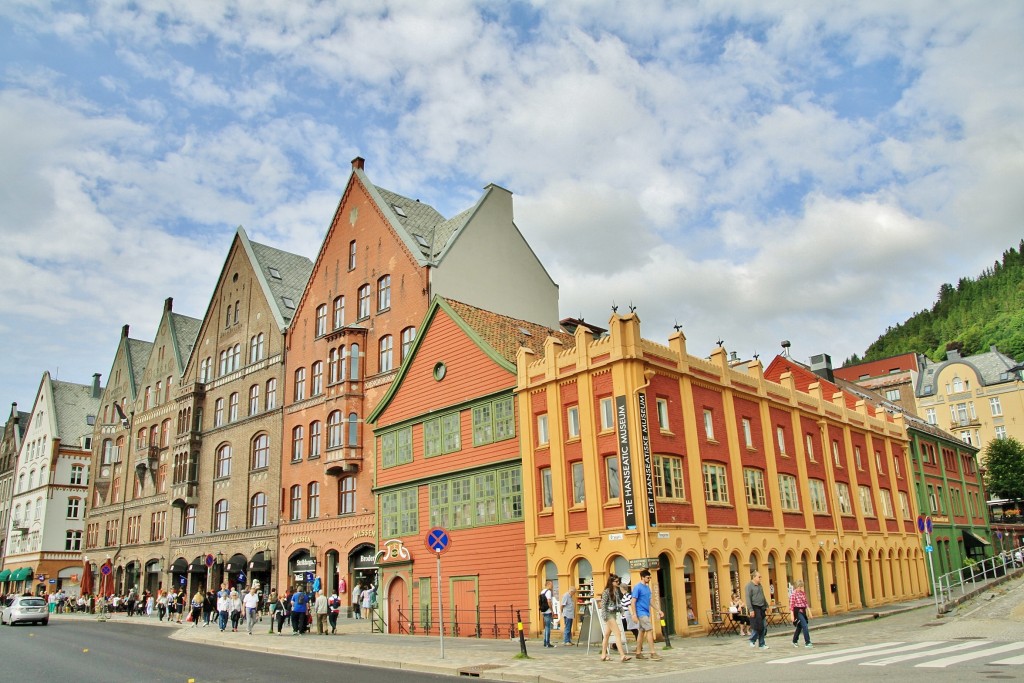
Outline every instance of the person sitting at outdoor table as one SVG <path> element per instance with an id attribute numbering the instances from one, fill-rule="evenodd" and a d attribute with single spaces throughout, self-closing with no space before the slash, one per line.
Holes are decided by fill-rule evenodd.
<path id="1" fill-rule="evenodd" d="M 745 614 L 745 609 L 742 603 L 738 592 L 734 592 L 729 607 L 729 611 L 731 619 L 740 626 L 740 635 L 746 636 L 750 636 L 750 621 L 749 616 Z"/>

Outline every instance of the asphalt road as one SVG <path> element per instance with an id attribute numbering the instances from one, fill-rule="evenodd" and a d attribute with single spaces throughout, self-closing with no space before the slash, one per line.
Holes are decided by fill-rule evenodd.
<path id="1" fill-rule="evenodd" d="M 0 683 L 190 683 L 280 683 L 284 681 L 316 682 L 379 683 L 383 674 L 380 669 L 192 644 L 171 639 L 169 629 L 135 627 L 125 624 L 51 620 L 49 626 L 22 625 L 0 628 Z M 401 683 L 457 680 L 456 678 L 390 669 L 385 673 L 388 683 Z"/>

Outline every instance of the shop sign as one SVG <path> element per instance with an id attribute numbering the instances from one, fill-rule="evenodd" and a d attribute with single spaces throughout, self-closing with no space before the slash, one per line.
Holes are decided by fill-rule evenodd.
<path id="1" fill-rule="evenodd" d="M 652 458 L 649 431 L 646 393 L 641 391 L 638 395 L 638 401 L 641 435 L 644 473 L 647 496 L 648 523 L 652 528 L 657 525 Z"/>
<path id="2" fill-rule="evenodd" d="M 306 570 L 315 571 L 317 562 L 315 558 L 307 557 L 297 559 L 294 564 L 296 571 L 304 571 Z"/>
<path id="3" fill-rule="evenodd" d="M 615 398 L 616 404 L 616 416 L 620 463 L 620 471 L 622 479 L 622 496 L 625 515 L 625 525 L 627 529 L 636 529 L 636 519 L 630 447 L 626 406 L 626 397 L 622 395 Z"/>
<path id="4" fill-rule="evenodd" d="M 637 559 L 629 559 L 629 565 L 631 570 L 653 569 L 657 569 L 660 567 L 659 558 L 641 558 Z"/>

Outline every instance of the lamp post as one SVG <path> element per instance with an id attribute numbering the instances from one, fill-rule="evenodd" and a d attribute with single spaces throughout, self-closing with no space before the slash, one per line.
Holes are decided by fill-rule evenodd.
<path id="1" fill-rule="evenodd" d="M 317 554 L 319 549 L 315 542 L 310 542 L 310 555 L 313 562 L 313 576 L 315 581 L 317 567 Z M 307 586 L 307 590 L 311 588 L 311 586 Z"/>
<path id="2" fill-rule="evenodd" d="M 222 583 L 226 583 L 224 575 L 224 556 L 222 551 L 218 551 L 216 555 L 216 564 L 221 567 L 221 575 Z"/>

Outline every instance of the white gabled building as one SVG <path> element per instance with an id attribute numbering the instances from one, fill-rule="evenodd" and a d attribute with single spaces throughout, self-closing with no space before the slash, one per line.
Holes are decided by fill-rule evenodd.
<path id="1" fill-rule="evenodd" d="M 15 465 L 10 522 L 6 530 L 7 536 L 5 565 L 0 577 L 4 590 L 41 594 L 59 588 L 76 595 L 83 564 L 82 555 L 92 437 L 101 391 L 98 374 L 94 375 L 92 386 L 53 380 L 46 371 L 41 380 Z"/>

